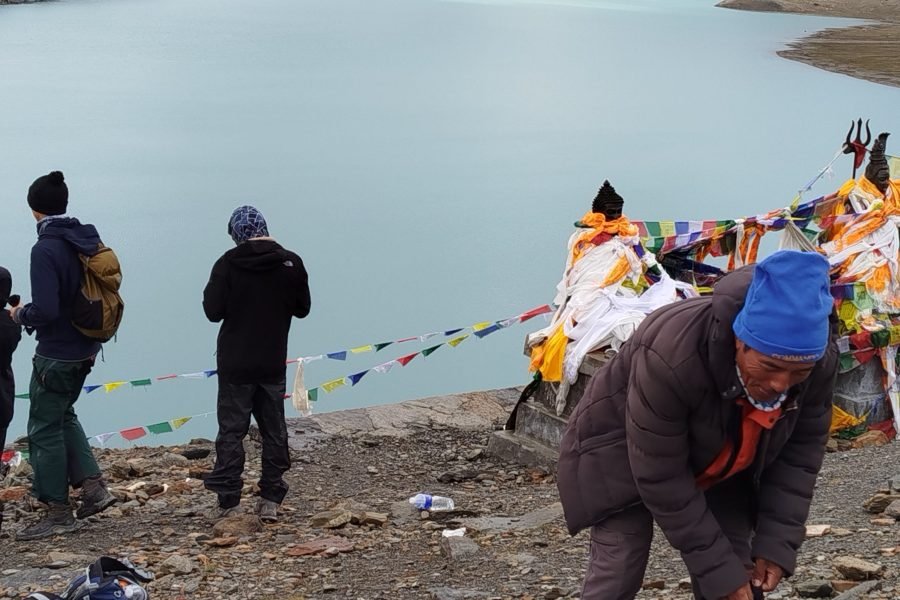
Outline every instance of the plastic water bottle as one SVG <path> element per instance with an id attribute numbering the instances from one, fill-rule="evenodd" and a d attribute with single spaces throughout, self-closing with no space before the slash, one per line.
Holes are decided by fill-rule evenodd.
<path id="1" fill-rule="evenodd" d="M 453 510 L 455 506 L 453 500 L 447 497 L 439 496 L 422 493 L 419 493 L 409 499 L 410 504 L 414 505 L 418 510 L 439 511 Z"/>

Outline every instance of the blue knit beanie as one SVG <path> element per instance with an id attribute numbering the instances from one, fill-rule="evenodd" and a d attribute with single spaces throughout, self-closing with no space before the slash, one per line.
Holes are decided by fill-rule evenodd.
<path id="1" fill-rule="evenodd" d="M 830 293 L 829 265 L 827 260 L 818 253 L 783 250 L 773 254 L 757 264 L 742 308 L 733 322 L 733 330 L 737 338 L 758 352 L 782 360 L 797 362 L 814 362 L 823 356 L 828 343 L 829 331 L 829 317 L 833 308 L 833 299 Z"/>
<path id="2" fill-rule="evenodd" d="M 228 227 L 228 233 L 236 244 L 239 244 L 253 238 L 268 237 L 269 235 L 266 222 L 259 210 L 252 206 L 246 205 L 238 207 L 234 210 L 229 220 Z"/>

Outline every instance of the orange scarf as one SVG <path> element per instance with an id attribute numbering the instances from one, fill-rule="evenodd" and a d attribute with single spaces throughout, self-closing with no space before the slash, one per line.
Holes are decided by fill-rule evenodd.
<path id="1" fill-rule="evenodd" d="M 580 222 L 590 228 L 579 236 L 573 246 L 571 265 L 575 264 L 589 247 L 593 245 L 592 240 L 600 233 L 623 236 L 633 236 L 638 234 L 638 228 L 629 221 L 624 215 L 616 219 L 608 221 L 603 213 L 587 212 Z"/>

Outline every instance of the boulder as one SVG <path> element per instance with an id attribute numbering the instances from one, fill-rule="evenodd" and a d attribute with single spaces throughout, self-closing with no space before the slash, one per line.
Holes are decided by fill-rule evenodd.
<path id="1" fill-rule="evenodd" d="M 834 560 L 833 565 L 834 569 L 846 579 L 857 581 L 863 581 L 876 578 L 883 572 L 883 567 L 878 564 L 854 557 L 844 556 Z"/>

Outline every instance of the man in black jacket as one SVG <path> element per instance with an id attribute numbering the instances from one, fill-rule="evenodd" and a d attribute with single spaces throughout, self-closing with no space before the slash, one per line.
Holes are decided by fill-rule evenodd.
<path id="1" fill-rule="evenodd" d="M 237 246 L 227 252 L 214 264 L 209 281 L 204 291 L 203 305 L 206 316 L 213 322 L 222 322 L 217 343 L 217 364 L 219 383 L 217 407 L 219 430 L 216 442 L 216 463 L 213 471 L 205 480 L 205 487 L 218 494 L 218 505 L 208 516 L 217 519 L 238 513 L 243 480 L 244 458 L 243 440 L 248 433 L 251 415 L 256 419 L 263 441 L 260 495 L 255 511 L 263 521 L 277 521 L 277 510 L 289 488 L 282 475 L 291 467 L 284 414 L 284 402 L 288 335 L 293 317 L 302 318 L 309 314 L 311 301 L 306 270 L 299 256 L 283 248 L 270 237 L 263 215 L 252 206 L 241 206 L 234 211 L 229 221 L 228 232 Z"/>
<path id="2" fill-rule="evenodd" d="M 27 201 L 37 222 L 38 240 L 32 248 L 30 269 L 32 302 L 11 308 L 10 314 L 16 322 L 36 331 L 37 345 L 29 391 L 30 405 L 28 428 L 30 460 L 34 473 L 32 495 L 48 505 L 47 516 L 16 534 L 18 540 L 32 540 L 74 531 L 76 526 L 69 502 L 69 486 L 81 489 L 81 505 L 75 514 L 82 519 L 104 510 L 117 500 L 110 494 L 74 409 L 87 375 L 92 369 L 100 344 L 82 334 L 72 323 L 73 311 L 77 295 L 81 293 L 83 273 L 79 254 L 94 255 L 102 243 L 95 227 L 67 216 L 68 190 L 62 172 L 54 171 L 35 180 L 28 190 Z"/>

